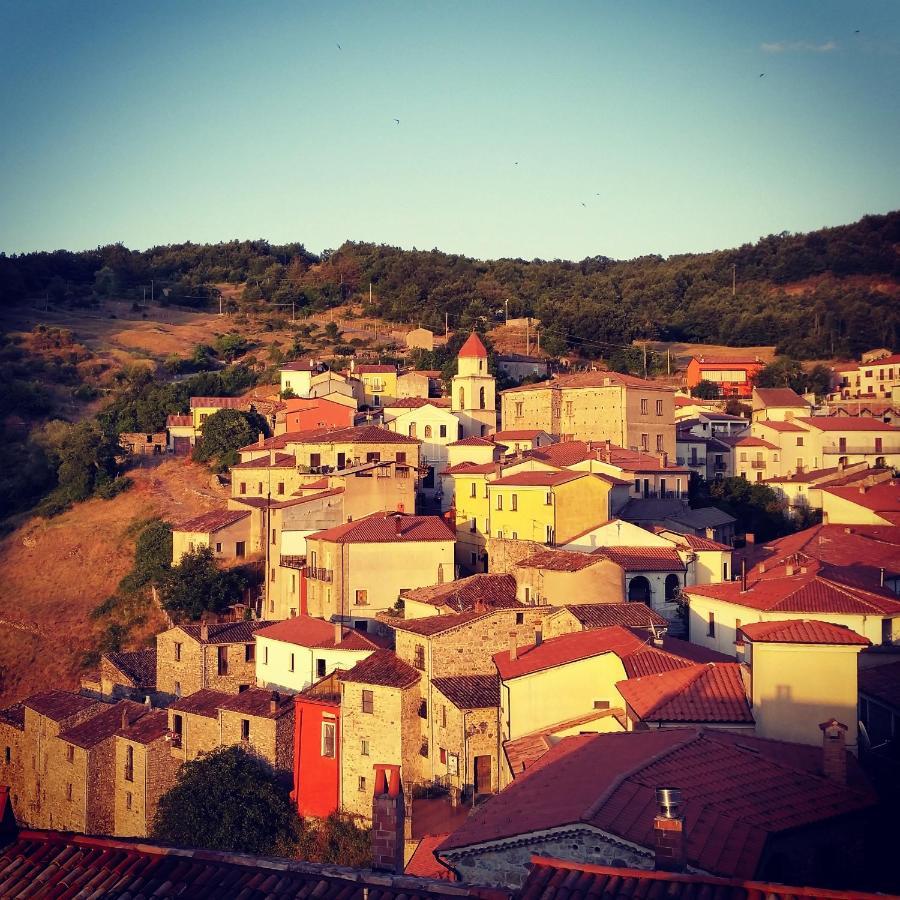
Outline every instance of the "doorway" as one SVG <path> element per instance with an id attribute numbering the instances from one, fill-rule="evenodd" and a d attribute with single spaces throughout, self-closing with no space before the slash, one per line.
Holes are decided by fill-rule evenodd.
<path id="1" fill-rule="evenodd" d="M 483 794 L 488 794 L 492 792 L 491 770 L 492 770 L 490 755 L 481 755 L 474 758 L 474 783 L 476 795 Z"/>

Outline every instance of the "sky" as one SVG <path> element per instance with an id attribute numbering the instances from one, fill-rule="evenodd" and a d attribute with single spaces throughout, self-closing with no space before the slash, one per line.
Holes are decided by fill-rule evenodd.
<path id="1" fill-rule="evenodd" d="M 89 248 L 118 241 L 138 250 L 159 244 L 265 238 L 274 243 L 300 241 L 315 253 L 351 240 L 460 253 L 481 258 L 625 258 L 729 248 L 781 231 L 809 231 L 900 207 L 900 1 L 763 0 L 542 2 L 491 0 L 340 2 L 192 0 L 0 0 L 0 252 Z"/>

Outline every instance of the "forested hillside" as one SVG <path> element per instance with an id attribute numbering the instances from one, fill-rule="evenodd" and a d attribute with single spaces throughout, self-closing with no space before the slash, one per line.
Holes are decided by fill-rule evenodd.
<path id="1" fill-rule="evenodd" d="M 601 356 L 609 346 L 647 338 L 738 345 L 778 344 L 779 351 L 800 358 L 852 356 L 872 346 L 898 347 L 900 336 L 900 212 L 865 217 L 857 223 L 802 235 L 776 234 L 733 250 L 618 261 L 599 256 L 577 262 L 511 259 L 483 261 L 437 251 L 407 251 L 383 245 L 350 242 L 316 257 L 301 244 L 271 245 L 264 241 L 237 241 L 213 245 L 180 244 L 138 252 L 116 245 L 78 253 L 62 251 L 0 257 L 0 292 L 6 304 L 37 296 L 49 303 L 91 303 L 108 296 L 140 298 L 164 292 L 168 302 L 192 305 L 218 303 L 222 283 L 243 285 L 243 291 L 228 291 L 227 304 L 252 307 L 295 303 L 298 311 L 323 309 L 353 299 L 366 304 L 372 288 L 372 313 L 393 320 L 443 328 L 446 313 L 453 328 L 492 322 L 502 315 L 506 300 L 510 316 L 533 315 L 543 320 L 543 347 L 556 354 L 574 348 L 586 356 Z"/>

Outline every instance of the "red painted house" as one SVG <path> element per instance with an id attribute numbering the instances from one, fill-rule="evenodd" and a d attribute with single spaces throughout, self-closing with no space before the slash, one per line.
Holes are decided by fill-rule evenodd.
<path id="1" fill-rule="evenodd" d="M 292 398 L 281 402 L 281 407 L 276 415 L 276 422 L 279 428 L 277 433 L 305 431 L 325 427 L 348 427 L 353 425 L 356 410 L 353 406 L 342 404 L 323 398 Z"/>
<path id="2" fill-rule="evenodd" d="M 766 366 L 759 358 L 722 359 L 701 356 L 692 358 L 687 368 L 687 377 L 686 384 L 688 388 L 696 387 L 702 380 L 717 384 L 720 397 L 735 397 L 748 398 L 752 396 L 753 383 L 759 371 Z"/>
<path id="3" fill-rule="evenodd" d="M 298 814 L 301 818 L 309 816 L 324 818 L 339 809 L 340 797 L 340 746 L 341 730 L 340 705 L 341 697 L 337 671 L 295 696 L 293 789 L 290 797 L 297 805 Z"/>

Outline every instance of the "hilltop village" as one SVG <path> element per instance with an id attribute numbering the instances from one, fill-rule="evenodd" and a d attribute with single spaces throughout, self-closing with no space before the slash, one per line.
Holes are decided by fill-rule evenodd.
<path id="1" fill-rule="evenodd" d="M 219 615 L 173 618 L 149 648 L 103 654 L 75 692 L 48 687 L 0 711 L 1 827 L 18 836 L 0 865 L 0 895 L 12 897 L 25 872 L 14 863 L 42 853 L 81 886 L 178 864 L 181 882 L 259 885 L 272 877 L 317 896 L 369 896 L 542 897 L 567 887 L 566 897 L 864 897 L 856 888 L 881 888 L 871 854 L 885 852 L 872 833 L 890 833 L 900 762 L 900 358 L 879 350 L 837 370 L 824 398 L 754 385 L 762 361 L 734 354 L 692 359 L 683 385 L 605 370 L 550 372 L 546 358 L 519 354 L 497 358 L 514 386 L 499 392 L 485 345 L 474 330 L 462 344 L 449 384 L 439 372 L 363 362 L 340 372 L 313 358 L 284 363 L 272 396 L 191 397 L 189 414 L 172 413 L 163 432 L 122 434 L 119 442 L 131 457 L 189 457 L 208 422 L 224 409 L 256 413 L 267 429 L 237 451 L 221 507 L 173 525 L 172 565 L 205 549 L 221 568 L 255 565 L 260 584 Z M 142 843 L 184 764 L 231 745 L 243 748 L 271 766 L 303 820 L 346 815 L 372 833 L 373 874 L 161 849 Z M 797 531 L 765 542 L 716 502 L 697 502 L 697 487 L 736 478 L 772 489 Z M 714 384 L 717 396 L 701 399 L 691 388 Z M 724 412 L 735 399 L 747 412 Z"/>

